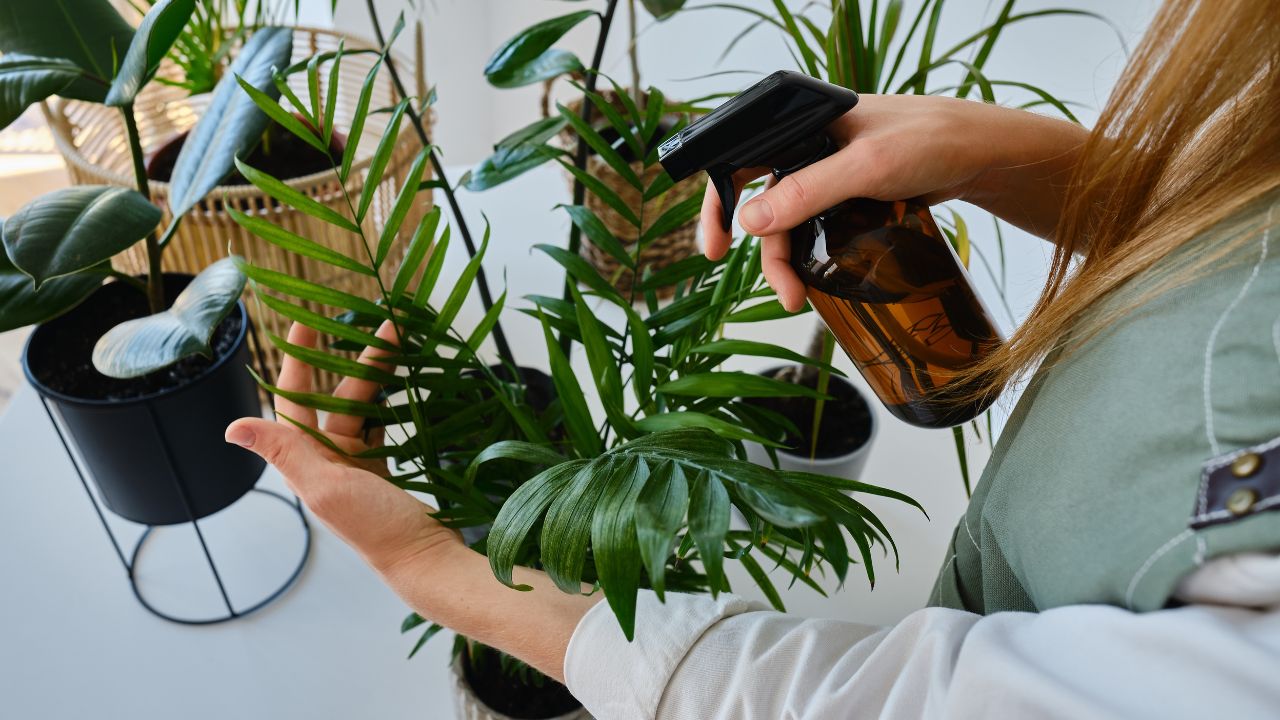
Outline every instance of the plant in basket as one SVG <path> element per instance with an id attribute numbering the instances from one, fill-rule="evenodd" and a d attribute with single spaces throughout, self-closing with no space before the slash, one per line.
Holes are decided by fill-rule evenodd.
<path id="1" fill-rule="evenodd" d="M 638 57 L 636 0 L 628 0 L 630 87 L 626 89 L 610 78 L 610 89 L 598 89 L 599 67 L 619 2 L 612 0 L 602 12 L 586 10 L 548 19 L 522 31 L 497 49 L 485 67 L 485 76 L 494 87 L 507 88 L 544 83 L 543 118 L 509 135 L 495 146 L 495 153 L 474 169 L 465 182 L 468 189 L 479 191 L 494 187 L 546 162 L 555 161 L 566 170 L 573 193 L 573 234 L 569 244 L 623 292 L 629 291 L 638 271 L 657 270 L 697 253 L 695 218 L 702 187 L 696 178 L 672 185 L 656 162 L 657 141 L 688 122 L 692 104 L 671 102 L 657 88 L 642 89 Z M 591 65 L 587 66 L 571 52 L 552 47 L 569 31 L 593 17 L 601 25 Z M 557 78 L 568 78 L 581 93 L 577 99 L 551 108 L 551 86 Z M 661 21 L 667 19 L 683 5 L 683 1 L 644 0 L 644 7 Z M 621 248 L 600 246 L 586 226 L 606 228 L 620 240 Z M 619 254 L 638 254 L 639 263 L 621 263 Z M 614 126 L 630 127 L 625 142 Z M 584 232 L 588 242 L 579 243 Z M 660 288 L 665 296 L 672 289 Z"/>
<path id="2" fill-rule="evenodd" d="M 914 6 L 901 0 L 837 0 L 827 7 L 812 2 L 793 10 L 784 0 L 772 0 L 773 13 L 745 6 L 714 3 L 686 7 L 685 12 L 725 7 L 749 16 L 751 20 L 731 41 L 724 54 L 758 29 L 778 31 L 801 72 L 860 93 L 899 94 L 949 94 L 964 99 L 977 92 L 983 102 L 1011 101 L 1023 108 L 1045 107 L 1075 122 L 1069 103 L 1036 85 L 1034 79 L 993 79 L 983 71 L 1006 30 L 1033 20 L 1066 15 L 1106 20 L 1094 12 L 1063 8 L 1047 8 L 1018 12 L 1015 0 L 1002 2 L 991 21 L 984 21 L 953 46 L 939 47 L 936 40 L 949 18 L 965 16 L 944 14 L 947 0 L 924 0 Z M 767 372 L 835 396 L 832 400 L 797 398 L 769 402 L 773 409 L 791 418 L 805 432 L 784 438 L 786 445 L 803 448 L 802 453 L 781 452 L 785 467 L 824 467 L 831 472 L 856 478 L 875 432 L 874 415 L 855 389 L 812 366 L 775 368 Z M 972 243 L 965 219 L 951 207 L 947 208 L 938 225 L 966 268 L 975 256 L 997 290 L 998 298 L 1011 323 L 1015 322 L 1005 297 L 1003 236 L 999 221 L 992 217 L 994 244 L 991 261 L 979 246 Z M 829 329 L 819 325 L 808 355 L 830 362 L 836 342 Z M 970 486 L 963 425 L 953 428 L 965 489 Z M 975 419 L 970 428 L 980 442 L 985 434 Z M 985 436 L 992 440 L 991 414 L 987 410 Z M 753 457 L 763 459 L 761 448 L 753 448 Z M 1010 94 L 998 99 L 997 91 Z"/>
<path id="3" fill-rule="evenodd" d="M 215 512 L 243 495 L 259 478 L 261 461 L 218 442 L 218 424 L 259 410 L 255 388 L 243 368 L 248 362 L 248 315 L 239 300 L 245 280 L 232 259 L 214 262 L 196 276 L 162 273 L 162 259 L 184 217 L 231 169 L 236 154 L 251 150 L 268 121 L 231 79 L 223 80 L 176 162 L 166 225 L 149 189 L 135 115 L 135 101 L 194 12 L 194 1 L 170 0 L 154 4 L 135 33 L 105 0 L 76 0 L 67 4 L 81 22 L 75 35 L 67 32 L 61 16 L 27 3 L 10 3 L 0 21 L 0 81 L 4 120 L 11 120 L 28 106 L 57 93 L 116 112 L 125 126 L 134 188 L 87 184 L 48 193 L 27 204 L 4 222 L 0 280 L 0 330 L 38 323 L 22 355 L 25 373 L 49 406 L 56 408 L 112 511 L 146 525 L 176 523 Z M 234 72 L 274 97 L 270 68 L 288 63 L 292 31 L 272 27 L 256 31 L 232 65 Z M 113 261 L 136 244 L 146 256 L 145 274 L 135 275 L 113 266 Z M 191 512 L 173 494 L 175 473 L 191 485 Z"/>
<path id="4" fill-rule="evenodd" d="M 504 292 L 472 326 L 459 320 L 464 301 L 477 287 L 489 231 L 456 278 L 444 278 L 445 257 L 458 249 L 439 211 L 376 235 L 365 232 L 356 216 L 361 199 L 345 193 L 344 212 L 334 213 L 286 192 L 279 180 L 242 162 L 240 172 L 269 196 L 356 237 L 364 249 L 358 256 L 338 255 L 261 217 L 235 216 L 249 230 L 280 249 L 350 272 L 391 277 L 374 297 L 361 297 L 260 267 L 250 257 L 243 268 L 269 308 L 309 329 L 270 338 L 284 353 L 314 367 L 383 386 L 377 403 L 263 382 L 264 387 L 296 408 L 336 413 L 358 424 L 353 436 L 385 439 L 386 444 L 340 443 L 303 418 L 287 418 L 339 457 L 377 471 L 399 488 L 432 496 L 437 520 L 460 530 L 474 550 L 486 555 L 496 577 L 515 588 L 514 567 L 543 568 L 565 593 L 602 592 L 627 637 L 646 629 L 635 625 L 637 592 L 728 592 L 727 562 L 736 561 L 779 609 L 783 603 L 766 567 L 823 592 L 811 573 L 829 571 L 843 582 L 855 561 L 874 582 L 877 549 L 896 553 L 887 527 L 854 496 L 876 495 L 919 506 L 901 493 L 856 481 L 753 464 L 745 459 L 745 441 L 778 448 L 774 437 L 795 429 L 787 418 L 752 399 L 820 395 L 801 385 L 721 368 L 731 355 L 757 356 L 832 369 L 782 346 L 723 337 L 726 327 L 788 316 L 762 281 L 759 241 L 745 237 L 719 262 L 695 255 L 643 276 L 624 294 L 576 253 L 554 245 L 535 246 L 565 270 L 567 297 L 532 295 L 516 310 L 539 321 L 543 343 L 520 361 L 549 368 L 549 376 L 519 367 L 516 358 L 500 349 L 498 365 L 485 356 L 509 303 Z M 580 717 L 585 713 L 563 688 L 513 658 L 458 637 L 454 665 L 459 707 L 464 717 Z M 639 142 L 658 127 L 637 111 L 605 117 L 621 143 Z M 413 614 L 401 629 L 420 633 L 412 653 L 443 628 Z M 411 205 L 432 188 L 409 184 L 398 196 L 396 207 Z M 412 237 L 403 258 L 393 259 L 385 251 L 398 233 Z M 256 93 L 253 99 L 273 118 L 285 112 L 278 102 Z M 622 246 L 607 229 L 588 224 L 597 242 Z M 367 352 L 365 361 L 348 360 L 342 350 Z M 672 302 L 660 303 L 658 288 L 672 287 Z M 301 138 L 312 133 L 304 123 L 289 126 Z M 311 331 L 328 337 L 329 345 L 316 347 Z M 635 249 L 617 258 L 635 267 Z M 391 112 L 402 113 L 415 101 L 406 99 Z M 420 152 L 415 166 L 430 158 L 430 149 Z M 590 371 L 574 371 L 575 355 Z M 587 396 L 600 398 L 595 412 Z"/>

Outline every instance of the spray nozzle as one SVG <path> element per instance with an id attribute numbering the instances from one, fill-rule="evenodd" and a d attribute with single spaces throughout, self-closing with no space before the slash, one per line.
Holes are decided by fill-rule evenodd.
<path id="1" fill-rule="evenodd" d="M 658 150 L 659 161 L 674 181 L 680 181 L 701 170 L 708 172 L 721 200 L 723 228 L 730 231 L 736 198 L 733 175 L 739 169 L 769 166 L 779 178 L 834 152 L 834 145 L 825 132 L 828 125 L 856 105 L 858 98 L 856 92 L 791 71 L 779 71 L 770 75 L 693 123 L 661 144 Z"/>

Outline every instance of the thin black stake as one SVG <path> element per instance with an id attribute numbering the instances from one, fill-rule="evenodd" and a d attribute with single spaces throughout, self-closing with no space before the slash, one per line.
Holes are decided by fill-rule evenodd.
<path id="1" fill-rule="evenodd" d="M 451 184 L 426 131 L 420 115 L 410 103 L 406 111 L 423 147 L 427 149 L 434 173 L 439 180 L 469 256 L 474 259 L 477 250 L 466 222 L 462 214 Z M 516 363 L 499 319 L 492 331 L 499 354 L 503 361 L 515 367 Z M 492 307 L 493 301 L 482 264 L 475 276 L 483 306 L 487 313 Z M 383 58 L 396 90 L 402 98 L 410 97 L 400 77 L 390 52 Z M 386 40 L 374 4 L 374 0 L 365 0 L 379 47 L 386 47 Z"/>

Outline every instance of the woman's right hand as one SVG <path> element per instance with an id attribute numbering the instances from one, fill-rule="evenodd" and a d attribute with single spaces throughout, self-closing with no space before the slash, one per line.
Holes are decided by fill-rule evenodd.
<path id="1" fill-rule="evenodd" d="M 885 200 L 919 198 L 929 205 L 960 198 L 1042 237 L 1050 237 L 1060 215 L 1062 187 L 1071 171 L 1088 131 L 1070 122 L 980 102 L 916 95 L 862 95 L 858 105 L 827 128 L 841 150 L 772 184 L 738 210 L 737 217 L 743 229 L 764 239 L 762 262 L 764 274 L 786 308 L 795 311 L 804 306 L 804 287 L 790 266 L 787 230 L 847 199 L 861 197 Z M 721 209 L 717 193 L 708 185 L 701 216 L 707 257 L 717 260 L 725 254 L 733 238 L 720 225 Z M 765 168 L 740 171 L 735 178 L 739 187 L 770 172 Z"/>

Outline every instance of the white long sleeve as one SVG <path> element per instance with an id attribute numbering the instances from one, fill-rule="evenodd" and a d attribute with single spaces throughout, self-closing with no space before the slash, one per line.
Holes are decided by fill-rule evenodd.
<path id="1" fill-rule="evenodd" d="M 985 616 L 938 608 L 919 610 L 889 629 L 832 620 L 810 620 L 772 612 L 738 598 L 669 595 L 665 606 L 650 593 L 641 593 L 635 642 L 627 643 L 605 603 L 600 604 L 583 619 L 570 642 L 565 668 L 569 688 L 599 720 L 762 720 L 816 718 L 958 718 L 1025 717 L 1048 718 L 1261 718 L 1280 716 L 1280 556 L 1246 555 L 1214 560 L 1184 580 L 1178 592 L 1186 607 L 1141 614 L 1101 605 L 1063 607 L 1039 613 L 1001 613 Z"/>

